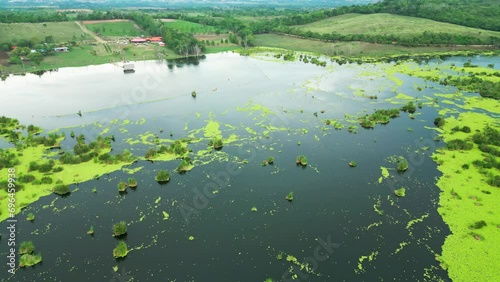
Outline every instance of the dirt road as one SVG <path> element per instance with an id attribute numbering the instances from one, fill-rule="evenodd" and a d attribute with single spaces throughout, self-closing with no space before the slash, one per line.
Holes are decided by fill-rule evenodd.
<path id="1" fill-rule="evenodd" d="M 107 43 L 106 41 L 96 35 L 85 27 L 81 22 L 77 21 L 74 22 L 81 28 L 81 29 L 84 33 L 89 35 L 95 39 L 98 43 L 102 43 L 103 44 Z"/>

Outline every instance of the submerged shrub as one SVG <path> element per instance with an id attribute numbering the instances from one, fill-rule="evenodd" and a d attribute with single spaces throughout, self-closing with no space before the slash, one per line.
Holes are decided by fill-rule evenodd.
<path id="1" fill-rule="evenodd" d="M 19 250 L 19 254 L 30 254 L 34 252 L 35 248 L 34 243 L 33 245 L 32 241 L 22 241 Z"/>
<path id="2" fill-rule="evenodd" d="M 449 150 L 471 150 L 473 147 L 473 143 L 467 142 L 463 140 L 459 139 L 456 139 L 448 141 L 446 145 Z"/>
<path id="3" fill-rule="evenodd" d="M 155 178 L 156 181 L 159 182 L 168 182 L 170 180 L 170 176 L 169 172 L 165 170 L 162 170 L 158 172 Z"/>
<path id="4" fill-rule="evenodd" d="M 20 267 L 31 266 L 35 265 L 41 262 L 42 261 L 42 257 L 41 254 L 25 254 L 21 256 L 19 260 L 19 265 Z"/>
<path id="5" fill-rule="evenodd" d="M 157 151 L 155 149 L 151 148 L 145 153 L 145 157 L 146 159 L 150 159 L 152 158 L 156 155 Z"/>
<path id="6" fill-rule="evenodd" d="M 126 191 L 127 187 L 128 186 L 126 182 L 122 181 L 120 181 L 117 186 L 119 192 L 123 192 Z"/>
<path id="7" fill-rule="evenodd" d="M 372 121 L 368 118 L 366 117 L 364 118 L 359 120 L 360 125 L 364 128 L 373 128 L 375 124 L 376 123 Z"/>
<path id="8" fill-rule="evenodd" d="M 132 188 L 138 187 L 137 186 L 138 184 L 136 179 L 134 178 L 128 178 L 128 186 Z"/>
<path id="9" fill-rule="evenodd" d="M 61 195 L 65 195 L 71 192 L 68 185 L 62 184 L 57 184 L 53 189 L 53 193 Z"/>
<path id="10" fill-rule="evenodd" d="M 398 197 L 404 197 L 405 195 L 405 190 L 407 189 L 403 188 L 401 188 L 396 190 L 395 189 L 394 194 Z"/>
<path id="11" fill-rule="evenodd" d="M 412 101 L 410 101 L 410 102 L 401 108 L 401 111 L 412 113 L 414 113 L 416 111 L 416 107 Z"/>
<path id="12" fill-rule="evenodd" d="M 178 167 L 177 166 L 177 171 L 182 173 L 188 171 L 191 165 L 192 165 L 191 158 L 189 157 L 185 157 L 180 163 Z"/>
<path id="13" fill-rule="evenodd" d="M 298 156 L 296 159 L 296 163 L 302 165 L 302 166 L 306 166 L 307 164 L 307 160 L 306 156 L 302 155 Z"/>
<path id="14" fill-rule="evenodd" d="M 221 149 L 223 147 L 223 143 L 222 139 L 218 138 L 215 138 L 215 139 L 209 142 L 209 146 L 213 146 L 215 150 L 216 149 Z"/>
<path id="15" fill-rule="evenodd" d="M 26 219 L 28 221 L 33 221 L 35 219 L 35 215 L 33 213 L 29 213 Z"/>
<path id="16" fill-rule="evenodd" d="M 125 221 L 121 221 L 121 222 L 114 224 L 112 228 L 113 230 L 113 236 L 119 236 L 127 233 L 127 226 Z"/>
<path id="17" fill-rule="evenodd" d="M 93 235 L 94 233 L 94 227 L 92 226 L 90 226 L 89 230 L 87 232 L 88 235 Z"/>
<path id="18" fill-rule="evenodd" d="M 398 162 L 397 167 L 397 171 L 399 172 L 403 172 L 407 170 L 409 165 L 408 166 L 408 161 L 404 158 L 402 156 Z"/>
<path id="19" fill-rule="evenodd" d="M 442 117 L 438 117 L 434 119 L 434 123 L 437 127 L 442 128 L 445 124 L 445 119 Z"/>
<path id="20" fill-rule="evenodd" d="M 118 258 L 125 257 L 128 253 L 128 249 L 126 244 L 122 241 L 121 240 L 113 250 L 113 256 L 114 258 Z"/>
<path id="21" fill-rule="evenodd" d="M 476 222 L 469 227 L 475 229 L 480 229 L 484 227 L 485 226 L 487 226 L 486 222 L 483 220 Z"/>

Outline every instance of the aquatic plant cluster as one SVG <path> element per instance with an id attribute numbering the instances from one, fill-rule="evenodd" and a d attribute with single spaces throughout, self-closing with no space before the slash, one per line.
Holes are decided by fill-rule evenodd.
<path id="1" fill-rule="evenodd" d="M 415 113 L 416 109 L 416 105 L 411 101 L 407 103 L 407 104 L 400 108 L 388 109 L 383 109 L 375 110 L 374 114 L 368 115 L 368 114 L 363 117 L 359 118 L 359 124 L 364 128 L 373 128 L 377 124 L 385 124 L 389 123 L 391 118 L 395 118 L 400 116 L 401 111 L 410 113 L 411 114 Z"/>
<path id="2" fill-rule="evenodd" d="M 122 162 L 128 162 L 132 160 L 132 154 L 128 150 L 124 150 L 123 154 L 118 154 L 114 155 L 108 154 L 111 150 L 111 145 L 112 137 L 106 137 L 98 136 L 96 140 L 86 144 L 84 135 L 80 135 L 76 137 L 77 144 L 73 148 L 74 155 L 66 151 L 61 157 L 60 155 L 59 161 L 64 164 L 77 164 L 94 160 L 100 163 L 107 164 L 114 164 Z"/>
<path id="3" fill-rule="evenodd" d="M 42 261 L 42 257 L 40 253 L 36 254 L 34 253 L 35 249 L 35 247 L 32 241 L 22 241 L 19 248 L 19 253 L 21 256 L 19 261 L 19 265 L 20 267 L 33 266 L 41 262 Z"/>
<path id="4" fill-rule="evenodd" d="M 188 142 L 189 144 L 189 139 L 182 139 L 180 140 L 176 140 L 168 146 L 162 145 L 157 149 L 151 148 L 150 147 L 144 156 L 147 159 L 151 160 L 158 156 L 159 155 L 165 154 L 169 154 L 181 157 L 185 156 L 188 152 L 189 151 L 186 146 Z"/>

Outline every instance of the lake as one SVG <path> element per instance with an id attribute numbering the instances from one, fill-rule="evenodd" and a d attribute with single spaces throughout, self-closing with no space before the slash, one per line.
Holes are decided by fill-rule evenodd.
<path id="1" fill-rule="evenodd" d="M 189 137 L 194 141 L 188 145 L 195 167 L 184 174 L 175 173 L 179 160 L 165 162 L 140 160 L 122 170 L 71 186 L 72 193 L 66 197 L 49 195 L 30 205 L 18 215 L 18 242 L 31 240 L 43 257 L 43 262 L 32 268 L 22 268 L 12 277 L 2 276 L 1 281 L 222 281 L 263 281 L 268 277 L 278 281 L 340 281 L 423 280 L 425 276 L 450 281 L 435 258 L 450 231 L 437 212 L 439 189 L 435 183 L 440 174 L 431 158 L 433 151 L 444 144 L 435 140 L 437 132 L 431 129 L 439 108 L 423 96 L 456 92 L 455 88 L 400 74 L 394 76 L 403 82 L 400 86 L 383 71 L 391 64 L 338 65 L 330 62 L 326 67 L 278 60 L 271 56 L 242 56 L 233 53 L 213 54 L 199 60 L 159 62 L 153 61 L 136 62 L 136 73 L 126 75 L 117 64 L 61 69 L 41 75 L 12 76 L 0 83 L 0 114 L 42 127 L 47 132 L 64 132 L 67 137 L 61 144 L 63 150 L 71 151 L 76 142 L 69 137 L 71 132 L 83 134 L 89 142 L 100 136 L 114 135 L 113 152 L 120 152 L 125 149 L 140 157 L 159 140 L 172 140 Z M 412 119 L 405 112 L 385 125 L 378 124 L 372 129 L 361 128 L 356 119 L 377 109 L 401 107 L 405 100 L 390 100 L 399 93 L 418 98 L 423 104 Z M 138 187 L 120 195 L 116 188 L 118 182 L 132 176 L 139 181 Z M 128 223 L 128 234 L 122 238 L 112 237 L 112 225 L 122 220 Z M 131 251 L 124 259 L 113 259 L 112 249 L 123 240 Z M 207 149 L 207 142 L 218 133 L 227 141 L 220 151 Z M 162 186 L 153 179 L 162 168 L 172 172 L 171 180 Z M 397 156 L 404 156 L 411 164 L 405 173 L 396 172 Z M 6 222 L 2 222 L 1 256 L 6 257 Z M 500 63 L 500 58 L 471 58 L 475 64 Z M 461 63 L 470 58 L 457 57 L 427 64 Z M 295 163 L 298 155 L 307 155 L 308 164 L 305 168 Z M 397 198 L 394 189 L 406 187 L 406 197 Z M 24 220 L 30 212 L 37 216 L 33 222 Z M 284 199 L 290 191 L 294 193 L 293 202 Z M 274 157 L 274 164 L 261 165 L 270 157 Z M 92 236 L 85 233 L 93 225 L 96 233 Z M 0 148 L 12 147 L 7 142 L 1 141 Z M 417 85 L 427 85 L 421 92 L 416 90 Z M 349 161 L 357 161 L 357 167 L 349 167 Z M 336 122 L 344 127 L 335 130 Z M 387 167 L 388 177 L 381 175 Z M 6 272 L 5 262 L 0 271 Z"/>

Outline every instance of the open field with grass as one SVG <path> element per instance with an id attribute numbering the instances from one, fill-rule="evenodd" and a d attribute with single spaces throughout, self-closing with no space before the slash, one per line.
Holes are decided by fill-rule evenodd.
<path id="1" fill-rule="evenodd" d="M 90 23 L 88 22 L 84 22 L 85 26 L 91 31 L 101 36 L 137 36 L 146 35 L 145 32 L 138 28 L 135 23 L 127 20 L 121 20 L 117 21 L 94 21 Z"/>
<path id="2" fill-rule="evenodd" d="M 255 35 L 255 46 L 260 46 L 286 49 L 295 51 L 310 52 L 327 55 L 364 56 L 382 56 L 408 54 L 456 51 L 469 50 L 478 50 L 478 48 L 470 47 L 408 47 L 396 45 L 379 44 L 363 42 L 325 42 L 317 40 L 305 39 L 286 35 L 268 34 Z"/>
<path id="3" fill-rule="evenodd" d="M 161 20 L 165 23 L 163 24 L 169 28 L 171 28 L 176 29 L 182 32 L 195 34 L 208 33 L 216 33 L 217 29 L 216 27 L 185 21 L 181 20 L 163 19 Z M 223 32 L 222 30 L 219 32 Z"/>
<path id="4" fill-rule="evenodd" d="M 206 46 L 206 50 L 205 53 L 208 54 L 212 54 L 222 52 L 232 51 L 234 50 L 238 50 L 242 47 L 232 44 L 223 44 L 225 45 L 215 46 Z"/>
<path id="5" fill-rule="evenodd" d="M 34 65 L 28 61 L 24 61 L 24 65 L 18 64 L 13 65 L 5 64 L 0 64 L 0 72 L 11 73 L 16 73 L 31 72 L 39 70 L 45 70 L 66 67 L 75 67 L 91 65 L 96 65 L 116 62 L 121 63 L 124 59 L 130 61 L 165 59 L 171 59 L 181 57 L 172 51 L 154 44 L 146 44 L 136 46 L 132 44 L 125 45 L 113 44 L 106 44 L 107 48 L 102 44 L 95 44 L 93 45 L 83 45 L 70 48 L 69 52 L 54 53 L 52 56 L 46 56 L 39 66 Z"/>
<path id="6" fill-rule="evenodd" d="M 0 43 L 10 42 L 13 43 L 21 39 L 32 40 L 37 43 L 42 42 L 46 36 L 53 36 L 56 42 L 60 42 L 72 40 L 74 35 L 78 40 L 84 32 L 73 22 L 49 22 L 47 23 L 0 23 Z"/>
<path id="7" fill-rule="evenodd" d="M 283 17 L 284 16 L 264 16 L 260 17 L 248 16 L 239 16 L 235 18 L 237 19 L 247 23 L 250 23 L 263 20 L 270 20 Z"/>
<path id="8" fill-rule="evenodd" d="M 491 36 L 495 36 L 500 37 L 500 32 L 491 31 L 467 27 L 420 18 L 381 13 L 379 14 L 370 14 L 366 15 L 358 14 L 347 14 L 326 19 L 304 25 L 297 25 L 296 27 L 308 31 L 317 32 L 321 34 L 335 32 L 341 34 L 358 34 L 381 35 L 394 35 L 409 36 L 416 33 L 422 33 L 426 31 L 437 33 L 439 32 L 446 33 L 460 34 L 484 38 Z"/>

